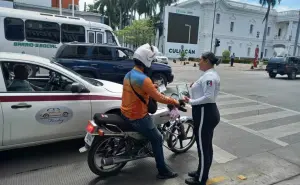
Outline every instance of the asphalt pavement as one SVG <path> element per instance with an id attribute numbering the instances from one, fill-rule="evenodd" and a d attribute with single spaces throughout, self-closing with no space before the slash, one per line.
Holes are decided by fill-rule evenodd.
<path id="1" fill-rule="evenodd" d="M 249 66 L 241 66 L 231 67 L 222 64 L 216 68 L 221 77 L 221 92 L 217 103 L 221 114 L 221 121 L 214 132 L 214 161 L 211 171 L 209 184 L 224 185 L 246 184 L 251 185 L 268 185 L 272 184 L 285 185 L 295 185 L 300 184 L 299 178 L 300 172 L 300 116 L 299 95 L 300 89 L 299 78 L 293 81 L 287 80 L 285 76 L 274 79 L 270 79 L 265 71 L 251 71 Z M 156 171 L 154 160 L 151 158 L 129 163 L 119 175 L 105 179 L 100 178 L 90 172 L 86 162 L 86 154 L 81 154 L 77 151 L 83 144 L 83 138 L 78 140 L 68 141 L 23 149 L 12 150 L 0 153 L 0 185 L 36 185 L 54 185 L 84 185 L 114 185 L 119 184 L 130 185 L 153 184 L 158 185 L 162 184 L 183 185 L 187 172 L 196 168 L 197 164 L 196 144 L 186 154 L 176 155 L 166 149 L 164 150 L 167 162 L 173 169 L 179 172 L 179 177 L 171 180 L 155 180 Z M 168 93 L 176 91 L 175 86 L 195 81 L 201 74 L 198 69 L 190 64 L 185 66 L 178 64 L 171 63 L 175 76 L 174 82 L 168 86 Z M 190 108 L 186 115 L 191 115 Z"/>

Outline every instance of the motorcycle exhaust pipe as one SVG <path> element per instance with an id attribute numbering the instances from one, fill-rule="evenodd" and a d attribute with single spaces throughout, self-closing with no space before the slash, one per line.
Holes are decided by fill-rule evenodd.
<path id="1" fill-rule="evenodd" d="M 144 155 L 146 156 L 132 157 L 116 157 L 102 158 L 101 163 L 104 166 L 108 166 L 122 163 L 136 160 L 148 157 L 151 157 L 148 155 Z"/>

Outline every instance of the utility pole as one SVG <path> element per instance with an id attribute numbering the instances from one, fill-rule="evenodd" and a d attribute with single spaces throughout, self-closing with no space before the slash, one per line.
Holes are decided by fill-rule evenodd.
<path id="1" fill-rule="evenodd" d="M 294 47 L 293 56 L 297 55 L 296 54 L 296 51 L 298 46 L 298 42 L 300 29 L 300 9 L 299 12 L 299 17 L 297 30 L 296 35 Z"/>
<path id="2" fill-rule="evenodd" d="M 210 51 L 212 51 L 213 37 L 214 32 L 215 20 L 216 6 L 216 0 L 214 2 L 214 11 L 213 24 L 211 38 L 211 46 Z"/>

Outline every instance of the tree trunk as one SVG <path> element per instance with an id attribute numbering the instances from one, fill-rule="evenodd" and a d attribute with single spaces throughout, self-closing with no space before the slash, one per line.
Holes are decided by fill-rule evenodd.
<path id="1" fill-rule="evenodd" d="M 119 10 L 120 11 L 120 15 L 119 26 L 119 30 L 123 29 L 122 28 L 123 14 L 121 6 Z"/>
<path id="2" fill-rule="evenodd" d="M 270 11 L 271 5 L 272 4 L 268 3 L 268 7 L 265 19 L 265 25 L 262 44 L 261 51 L 261 53 L 260 60 L 263 61 L 264 54 L 264 50 L 266 41 L 267 30 L 268 24 L 269 13 Z"/>

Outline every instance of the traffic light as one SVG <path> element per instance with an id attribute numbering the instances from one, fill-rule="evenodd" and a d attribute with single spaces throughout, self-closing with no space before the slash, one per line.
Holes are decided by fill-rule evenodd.
<path id="1" fill-rule="evenodd" d="M 215 47 L 221 46 L 220 45 L 220 40 L 219 39 L 215 39 Z"/>

